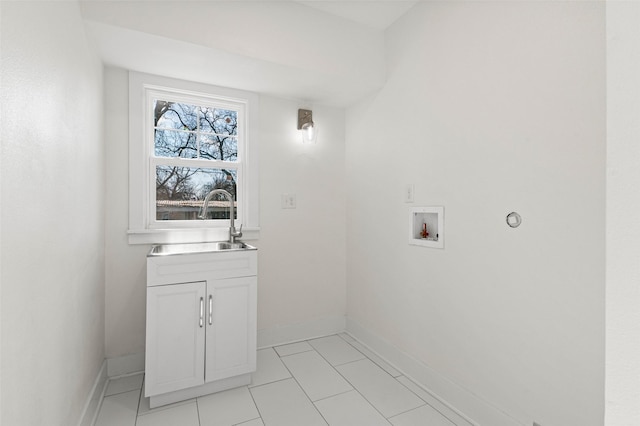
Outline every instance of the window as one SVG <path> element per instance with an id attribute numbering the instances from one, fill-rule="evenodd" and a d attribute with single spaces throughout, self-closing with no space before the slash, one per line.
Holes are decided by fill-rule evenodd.
<path id="1" fill-rule="evenodd" d="M 212 189 L 224 189 L 235 199 L 236 211 L 241 210 L 242 204 L 238 205 L 238 186 L 241 186 L 242 168 L 244 113 L 242 104 L 223 103 L 205 99 L 180 99 L 158 90 L 149 90 L 146 101 L 153 114 L 153 131 L 151 135 L 151 171 L 155 176 L 155 192 L 152 188 L 150 196 L 151 209 L 156 213 L 151 217 L 150 227 L 172 226 L 176 224 L 187 225 L 183 221 L 200 220 L 199 214 L 206 196 Z M 206 220 L 229 219 L 229 199 L 222 197 L 211 201 Z"/>
<path id="2" fill-rule="evenodd" d="M 233 196 L 237 223 L 242 224 L 245 235 L 257 232 L 257 154 L 254 127 L 258 96 L 247 92 L 130 72 L 130 243 L 191 242 L 226 239 L 229 223 L 229 201 L 223 197 L 211 199 L 206 219 L 199 218 L 204 198 L 212 189 L 224 189 Z"/>

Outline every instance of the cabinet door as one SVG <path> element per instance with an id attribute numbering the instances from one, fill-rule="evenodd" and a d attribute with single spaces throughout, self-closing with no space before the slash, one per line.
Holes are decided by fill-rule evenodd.
<path id="1" fill-rule="evenodd" d="M 206 282 L 201 282 L 147 287 L 147 316 L 145 396 L 151 396 L 204 384 L 204 353 L 206 322 Z"/>
<path id="2" fill-rule="evenodd" d="M 255 371 L 256 367 L 256 324 L 257 276 L 216 280 L 208 282 L 207 309 L 206 366 L 206 381 L 208 382 Z"/>

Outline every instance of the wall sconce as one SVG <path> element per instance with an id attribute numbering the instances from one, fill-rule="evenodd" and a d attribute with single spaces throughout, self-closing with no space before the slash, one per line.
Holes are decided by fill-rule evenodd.
<path id="1" fill-rule="evenodd" d="M 298 111 L 298 120 L 297 129 L 302 131 L 302 135 L 303 143 L 315 143 L 317 138 L 317 128 L 314 123 L 312 117 L 312 110 L 300 109 Z"/>

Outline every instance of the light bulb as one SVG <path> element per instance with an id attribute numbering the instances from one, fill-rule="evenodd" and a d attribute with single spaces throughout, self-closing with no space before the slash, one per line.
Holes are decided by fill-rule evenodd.
<path id="1" fill-rule="evenodd" d="M 303 143 L 314 143 L 316 142 L 317 134 L 317 130 L 313 122 L 309 122 L 311 123 L 305 123 L 302 127 L 302 133 Z"/>

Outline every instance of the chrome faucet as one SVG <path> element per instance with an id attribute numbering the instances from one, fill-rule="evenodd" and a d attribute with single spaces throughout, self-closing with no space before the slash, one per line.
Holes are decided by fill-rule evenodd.
<path id="1" fill-rule="evenodd" d="M 234 220 L 235 213 L 233 196 L 230 193 L 223 189 L 215 189 L 210 191 L 205 198 L 199 218 L 204 220 L 207 216 L 208 205 L 210 200 L 213 196 L 217 194 L 221 194 L 225 196 L 229 201 L 230 205 L 230 214 L 229 243 L 233 244 L 236 242 L 236 238 L 242 237 L 242 223 L 239 230 L 236 230 Z"/>

